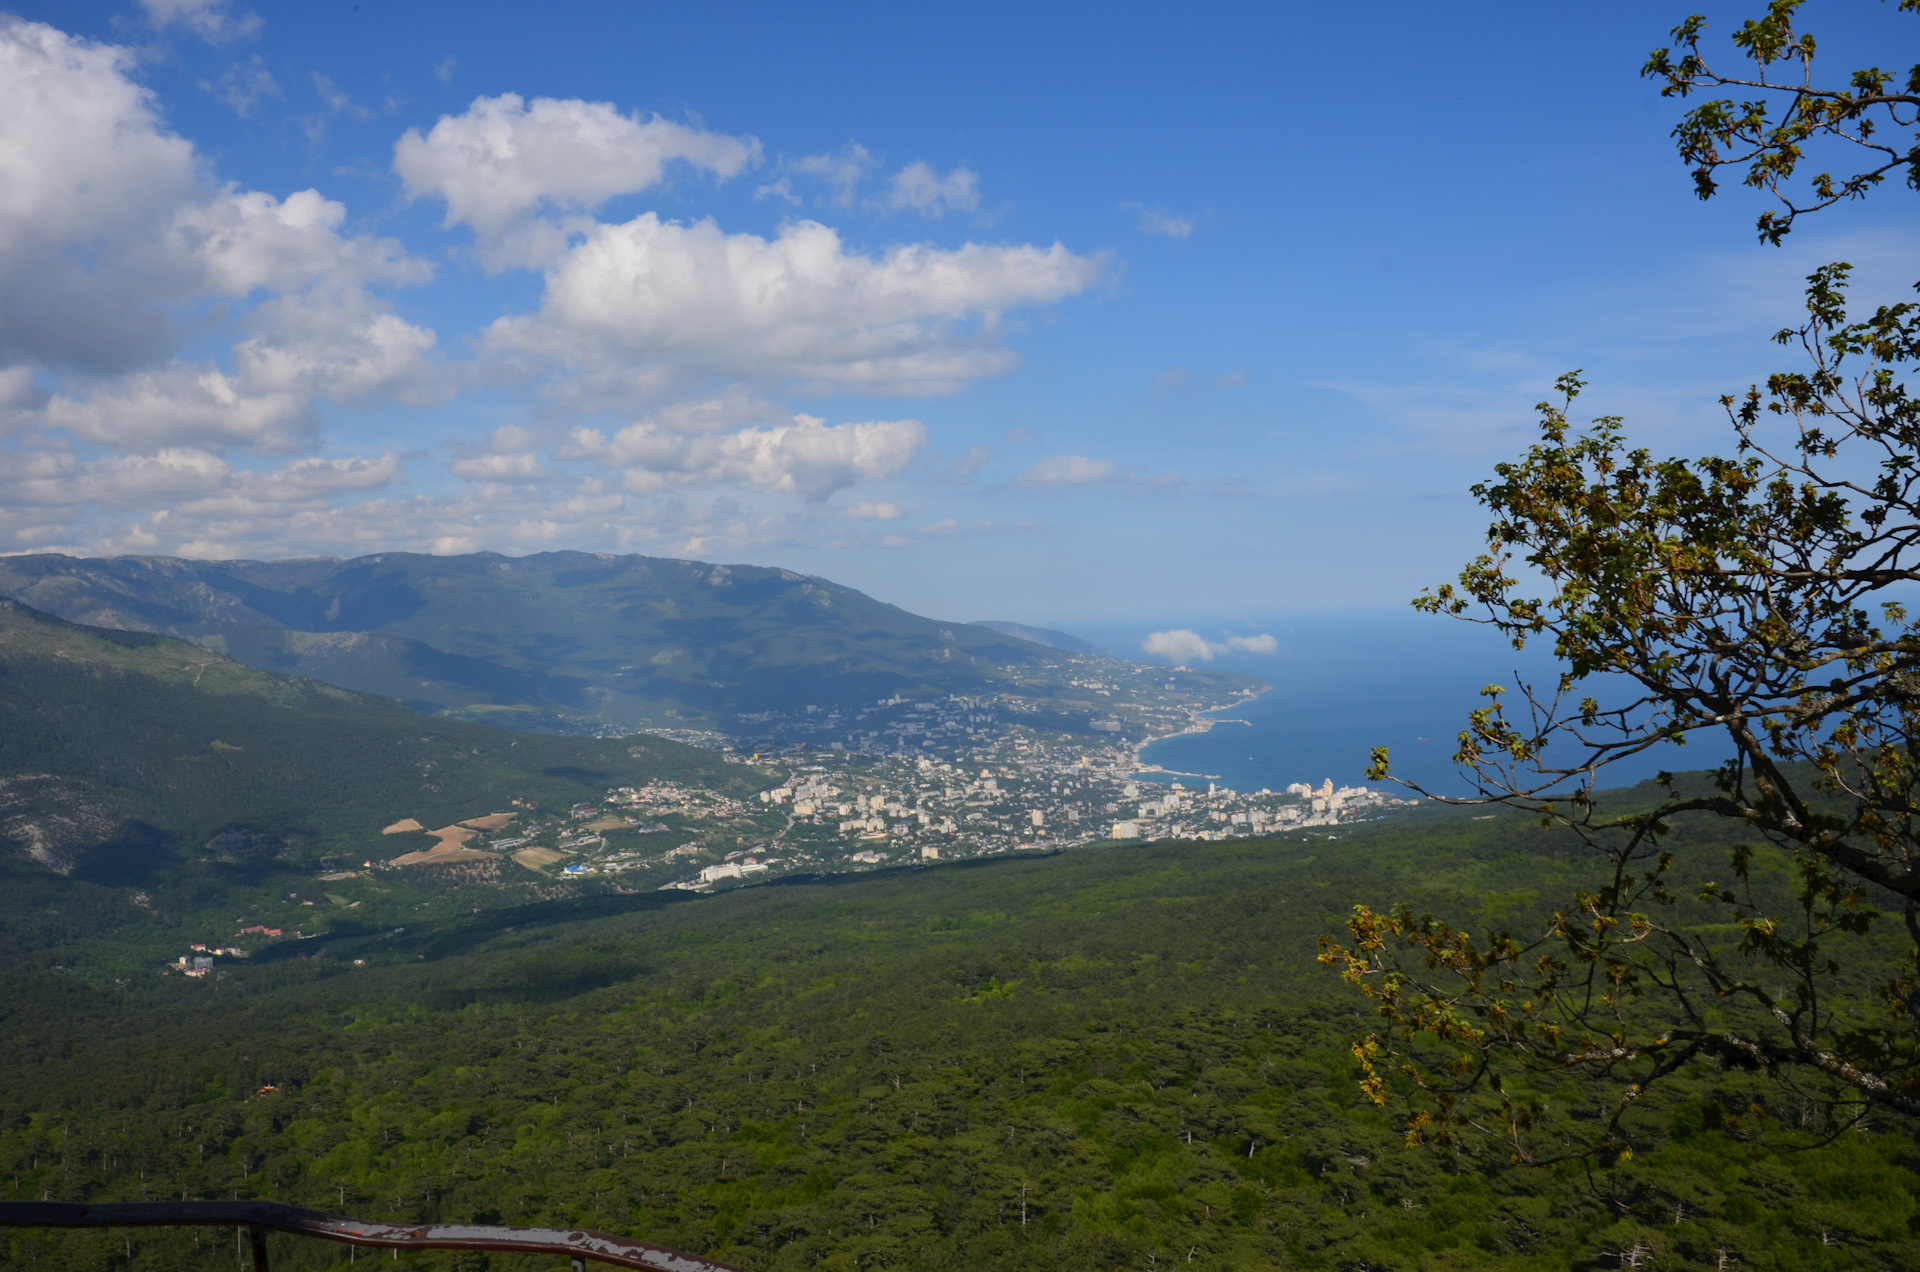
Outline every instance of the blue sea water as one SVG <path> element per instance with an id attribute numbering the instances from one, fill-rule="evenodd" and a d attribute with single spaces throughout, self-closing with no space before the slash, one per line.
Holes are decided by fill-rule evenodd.
<path id="1" fill-rule="evenodd" d="M 1452 763 L 1459 733 L 1489 683 L 1515 688 L 1521 677 L 1551 686 L 1556 673 L 1548 649 L 1515 650 L 1496 633 L 1474 625 L 1397 610 L 1246 620 L 1193 628 L 1217 642 L 1224 631 L 1263 631 L 1276 636 L 1280 647 L 1272 654 L 1222 654 L 1207 666 L 1257 676 L 1274 686 L 1262 697 L 1214 714 L 1219 723 L 1209 732 L 1165 738 L 1146 747 L 1143 762 L 1214 780 L 1234 790 L 1282 789 L 1292 782 L 1361 784 L 1372 747 L 1388 746 L 1394 772 L 1437 793 L 1466 794 L 1469 788 Z M 1697 743 L 1682 750 L 1670 747 L 1610 768 L 1602 786 L 1629 786 L 1662 770 L 1710 768 L 1726 751 Z M 1086 624 L 1075 632 L 1107 645 L 1119 656 L 1141 658 L 1140 641 L 1150 626 Z M 1174 773 L 1148 774 L 1142 780 L 1175 781 Z"/>

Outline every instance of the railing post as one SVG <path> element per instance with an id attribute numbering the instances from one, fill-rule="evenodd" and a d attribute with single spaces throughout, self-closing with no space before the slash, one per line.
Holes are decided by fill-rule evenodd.
<path id="1" fill-rule="evenodd" d="M 0 1232 L 14 1228 L 92 1228 L 188 1225 L 234 1229 L 236 1272 L 269 1272 L 267 1234 L 277 1231 L 347 1243 L 352 1261 L 359 1246 L 388 1249 L 396 1261 L 400 1250 L 438 1249 L 567 1256 L 572 1272 L 585 1272 L 589 1260 L 644 1272 L 737 1272 L 727 1265 L 602 1232 L 476 1224 L 394 1224 L 374 1222 L 269 1202 L 235 1201 L 94 1203 L 0 1201 Z"/>

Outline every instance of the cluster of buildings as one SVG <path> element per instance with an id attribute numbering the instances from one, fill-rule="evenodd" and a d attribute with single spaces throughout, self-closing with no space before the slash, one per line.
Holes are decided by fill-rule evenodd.
<path id="1" fill-rule="evenodd" d="M 189 945 L 189 953 L 180 956 L 174 967 L 186 976 L 197 978 L 211 975 L 217 958 L 247 958 L 247 952 L 237 947 L 214 947 L 201 943 Z"/>
<path id="2" fill-rule="evenodd" d="M 620 888 L 702 890 L 782 873 L 851 870 L 1069 847 L 1100 841 L 1207 840 L 1272 836 L 1374 818 L 1415 802 L 1361 786 L 1294 784 L 1281 791 L 1234 792 L 1205 777 L 1143 770 L 1137 748 L 1148 738 L 1207 725 L 1201 711 L 1220 704 L 1199 699 L 1163 668 L 1140 667 L 1126 684 L 1107 671 L 1078 676 L 1070 687 L 1088 698 L 1115 703 L 1068 719 L 1051 707 L 1004 694 L 907 699 L 893 695 L 857 712 L 808 708 L 798 716 L 819 728 L 823 743 L 775 739 L 725 748 L 727 761 L 777 773 L 776 782 L 746 800 L 670 780 L 608 790 L 602 799 L 560 812 L 530 808 L 514 836 L 487 844 L 532 869 Z"/>
<path id="3" fill-rule="evenodd" d="M 1268 836 L 1371 819 L 1417 802 L 1360 786 L 1294 784 L 1282 791 L 1235 792 L 1209 780 L 1162 774 L 1157 782 L 1142 773 L 1131 746 L 1017 726 L 980 739 L 964 753 L 872 755 L 790 748 L 779 759 L 780 781 L 737 808 L 743 813 L 704 827 L 686 813 L 712 806 L 710 794 L 662 784 L 653 798 L 638 792 L 609 792 L 608 803 L 645 809 L 671 823 L 647 828 L 703 835 L 669 850 L 617 849 L 624 836 L 614 833 L 597 868 L 614 872 L 645 871 L 653 888 L 701 890 L 767 873 L 856 869 L 1061 848 L 1105 840 L 1214 840 Z M 742 761 L 768 766 L 765 756 Z"/>
<path id="4" fill-rule="evenodd" d="M 698 820 L 738 818 L 748 811 L 740 801 L 715 791 L 670 781 L 655 781 L 641 788 L 621 787 L 608 790 L 606 804 L 622 811 L 623 819 L 633 825 L 670 815 Z M 573 821 L 590 821 L 598 817 L 601 810 L 592 805 L 577 805 L 570 816 Z"/>
<path id="5" fill-rule="evenodd" d="M 1335 788 L 1328 778 L 1319 789 L 1292 783 L 1278 798 L 1265 789 L 1249 797 L 1221 791 L 1210 781 L 1206 797 L 1191 794 L 1176 780 L 1165 795 L 1139 804 L 1135 817 L 1113 822 L 1110 836 L 1115 839 L 1168 837 L 1210 839 L 1240 835 L 1257 836 L 1339 824 L 1342 820 L 1374 815 L 1388 808 L 1414 805 L 1419 801 L 1399 798 L 1361 786 Z M 1130 786 L 1127 793 L 1130 799 L 1138 788 Z"/>

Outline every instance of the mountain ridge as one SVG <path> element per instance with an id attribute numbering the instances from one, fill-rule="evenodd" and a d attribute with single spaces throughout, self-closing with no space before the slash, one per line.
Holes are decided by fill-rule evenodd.
<path id="1" fill-rule="evenodd" d="M 1103 710 L 1113 702 L 1075 684 L 1089 667 L 1136 665 L 1059 649 L 982 626 L 928 619 L 826 579 L 777 568 L 587 552 L 550 552 L 527 556 L 378 553 L 356 558 L 208 561 L 168 557 L 87 558 L 42 553 L 0 558 L 0 592 L 47 613 L 97 627 L 156 632 L 221 652 L 245 664 L 395 698 L 427 713 L 460 715 L 533 731 L 600 732 L 687 726 L 742 733 L 768 717 L 823 717 L 885 699 L 1014 692 L 1074 712 Z M 1223 691 L 1248 688 L 1252 679 L 1208 672 L 1193 683 Z"/>
<path id="2" fill-rule="evenodd" d="M 1116 657 L 1110 649 L 1061 630 L 999 620 L 975 620 L 972 625 L 1070 653 L 1109 658 Z"/>

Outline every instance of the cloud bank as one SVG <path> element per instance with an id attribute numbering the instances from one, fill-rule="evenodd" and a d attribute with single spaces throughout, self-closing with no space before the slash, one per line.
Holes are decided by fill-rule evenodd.
<path id="1" fill-rule="evenodd" d="M 855 534 L 906 515 L 892 486 L 924 468 L 931 435 L 914 411 L 891 406 L 813 413 L 789 403 L 806 394 L 894 399 L 948 394 L 1019 368 L 1014 314 L 1081 296 L 1110 274 L 1109 258 L 1056 243 L 900 241 L 865 247 L 821 219 L 797 218 L 763 235 L 724 228 L 717 219 L 614 203 L 708 189 L 769 168 L 756 138 L 604 102 L 498 93 L 427 123 L 396 122 L 389 163 L 405 199 L 439 208 L 439 237 L 412 243 L 362 229 L 352 208 L 317 188 L 270 192 L 222 180 L 213 159 L 171 128 L 129 49 L 77 38 L 47 24 L 0 16 L 0 550 L 154 551 L 260 555 L 397 548 L 526 550 L 566 543 L 684 550 Z M 853 145 L 773 168 L 776 182 L 813 182 L 835 205 L 922 228 L 981 207 L 979 175 L 918 161 L 891 171 Z M 531 284 L 472 330 L 435 330 L 460 309 L 435 304 L 447 259 Z M 259 18 L 218 0 L 141 0 L 151 26 L 218 42 L 252 35 Z M 258 56 L 199 86 L 242 116 L 285 108 L 279 83 Z M 1034 487 L 1086 484 L 1105 461 L 1050 456 L 1025 479 Z M 463 414 L 437 412 L 479 393 L 524 417 L 473 436 Z M 338 108 L 369 124 L 400 106 L 368 112 L 341 98 Z M 985 458 L 931 477 L 963 481 Z M 381 425 L 346 430 L 358 412 Z M 356 448 L 342 436 L 389 438 Z"/>

